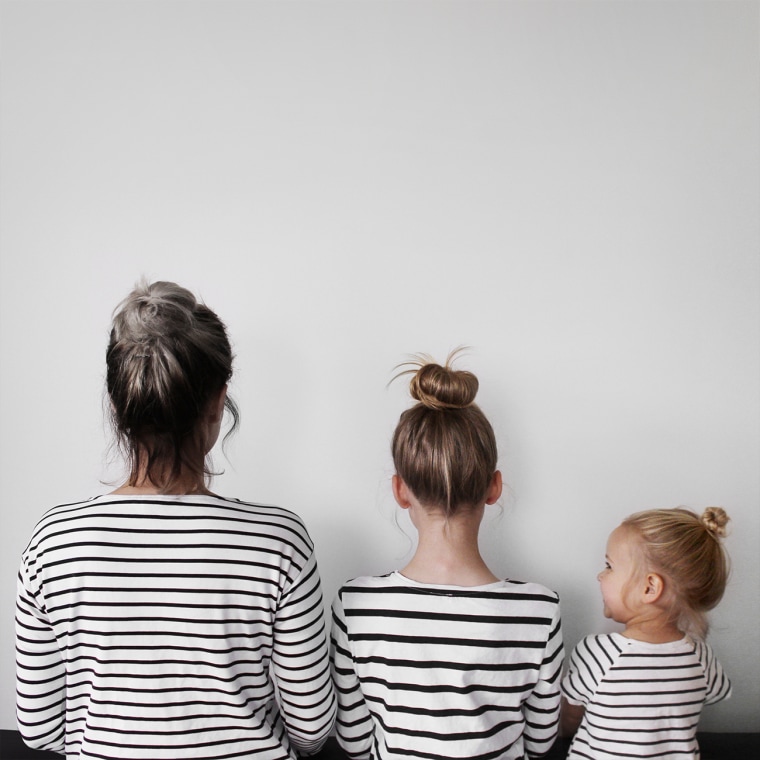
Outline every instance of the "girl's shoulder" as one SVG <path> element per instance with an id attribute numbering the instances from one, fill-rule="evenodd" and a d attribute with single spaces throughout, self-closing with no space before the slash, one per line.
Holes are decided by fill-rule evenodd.
<path id="1" fill-rule="evenodd" d="M 504 580 L 505 588 L 505 592 L 524 597 L 529 597 L 553 603 L 559 603 L 559 596 L 556 592 L 539 583 L 509 579 Z"/>
<path id="2" fill-rule="evenodd" d="M 405 600 L 405 604 L 412 604 L 411 600 L 416 598 L 415 604 L 425 606 L 438 604 L 433 600 L 455 600 L 459 604 L 508 604 L 533 609 L 541 609 L 550 617 L 556 617 L 559 601 L 558 595 L 540 584 L 509 580 L 502 580 L 480 586 L 457 586 L 422 583 L 411 579 L 398 572 L 391 572 L 380 576 L 360 576 L 346 582 L 339 590 L 338 597 L 341 601 L 372 597 L 379 602 L 382 597 L 384 605 L 392 605 Z"/>

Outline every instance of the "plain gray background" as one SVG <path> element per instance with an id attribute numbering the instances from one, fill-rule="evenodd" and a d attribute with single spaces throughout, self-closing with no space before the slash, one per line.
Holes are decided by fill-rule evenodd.
<path id="1" fill-rule="evenodd" d="M 176 280 L 201 296 L 228 324 L 238 359 L 232 392 L 243 410 L 241 431 L 215 462 L 226 471 L 213 485 L 222 494 L 288 506 L 302 515 L 316 543 L 327 603 L 345 578 L 402 567 L 413 547 L 413 532 L 390 498 L 389 438 L 408 397 L 404 382 L 387 386 L 395 364 L 423 350 L 440 359 L 461 343 L 472 348 L 460 364 L 481 378 L 479 402 L 497 429 L 507 493 L 486 518 L 482 548 L 495 573 L 543 582 L 561 594 L 568 649 L 586 632 L 606 630 L 596 581 L 608 533 L 629 513 L 649 507 L 724 505 L 733 519 L 731 585 L 713 620 L 711 640 L 734 683 L 733 699 L 703 712 L 705 730 L 760 730 L 760 503 L 759 2 L 446 2 L 305 2 L 0 0 L 0 506 L 3 518 L 0 588 L 0 726 L 14 728 L 13 613 L 17 560 L 38 517 L 53 504 L 101 493 L 120 478 L 102 416 L 104 356 L 111 311 L 140 276 Z"/>

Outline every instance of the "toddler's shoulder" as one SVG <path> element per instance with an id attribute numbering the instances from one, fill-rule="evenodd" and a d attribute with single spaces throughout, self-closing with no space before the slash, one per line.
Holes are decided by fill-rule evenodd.
<path id="1" fill-rule="evenodd" d="M 614 662 L 626 649 L 626 640 L 621 634 L 615 633 L 603 633 L 599 634 L 590 634 L 583 637 L 578 642 L 574 648 L 573 653 L 573 658 L 586 658 L 590 656 L 597 661 L 601 661 Z"/>

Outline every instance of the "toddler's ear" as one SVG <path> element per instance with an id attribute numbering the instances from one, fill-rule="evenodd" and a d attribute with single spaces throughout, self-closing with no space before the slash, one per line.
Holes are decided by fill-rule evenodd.
<path id="1" fill-rule="evenodd" d="M 642 601 L 646 604 L 650 604 L 658 601 L 662 596 L 664 589 L 664 580 L 658 573 L 648 573 L 645 579 L 645 586 Z"/>

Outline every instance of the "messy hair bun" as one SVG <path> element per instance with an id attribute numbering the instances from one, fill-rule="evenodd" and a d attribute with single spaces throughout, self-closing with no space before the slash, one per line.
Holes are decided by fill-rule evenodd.
<path id="1" fill-rule="evenodd" d="M 396 472 L 423 505 L 443 509 L 448 516 L 458 509 L 476 507 L 484 503 L 497 463 L 497 449 L 493 429 L 484 414 L 474 402 L 479 386 L 476 376 L 468 371 L 454 370 L 451 365 L 461 350 L 451 353 L 443 366 L 424 354 L 419 354 L 399 367 L 408 367 L 393 378 L 411 374 L 410 395 L 419 402 L 402 414 L 393 438 L 392 451 Z"/>
<path id="2" fill-rule="evenodd" d="M 702 514 L 700 519 L 707 530 L 716 538 L 723 538 L 727 535 L 727 531 L 726 527 L 730 519 L 724 509 L 720 507 L 707 507 Z"/>
<path id="3" fill-rule="evenodd" d="M 422 364 L 410 382 L 410 392 L 412 397 L 431 409 L 460 409 L 465 408 L 473 404 L 478 390 L 479 384 L 476 376 L 469 371 L 456 371 L 448 365 L 454 356 L 450 356 L 445 367 L 431 362 Z"/>
<path id="4" fill-rule="evenodd" d="M 129 485 L 134 485 L 138 472 L 144 471 L 155 485 L 168 489 L 183 469 L 192 472 L 201 479 L 210 474 L 203 464 L 206 452 L 200 422 L 213 398 L 221 391 L 232 375 L 232 352 L 225 326 L 212 310 L 197 300 L 191 292 L 172 282 L 155 282 L 150 284 L 142 280 L 115 310 L 106 359 L 107 373 L 106 377 L 112 420 L 118 443 L 125 455 L 130 469 Z M 232 399 L 226 398 L 225 406 L 233 418 L 233 430 L 237 423 L 238 411 Z"/>

